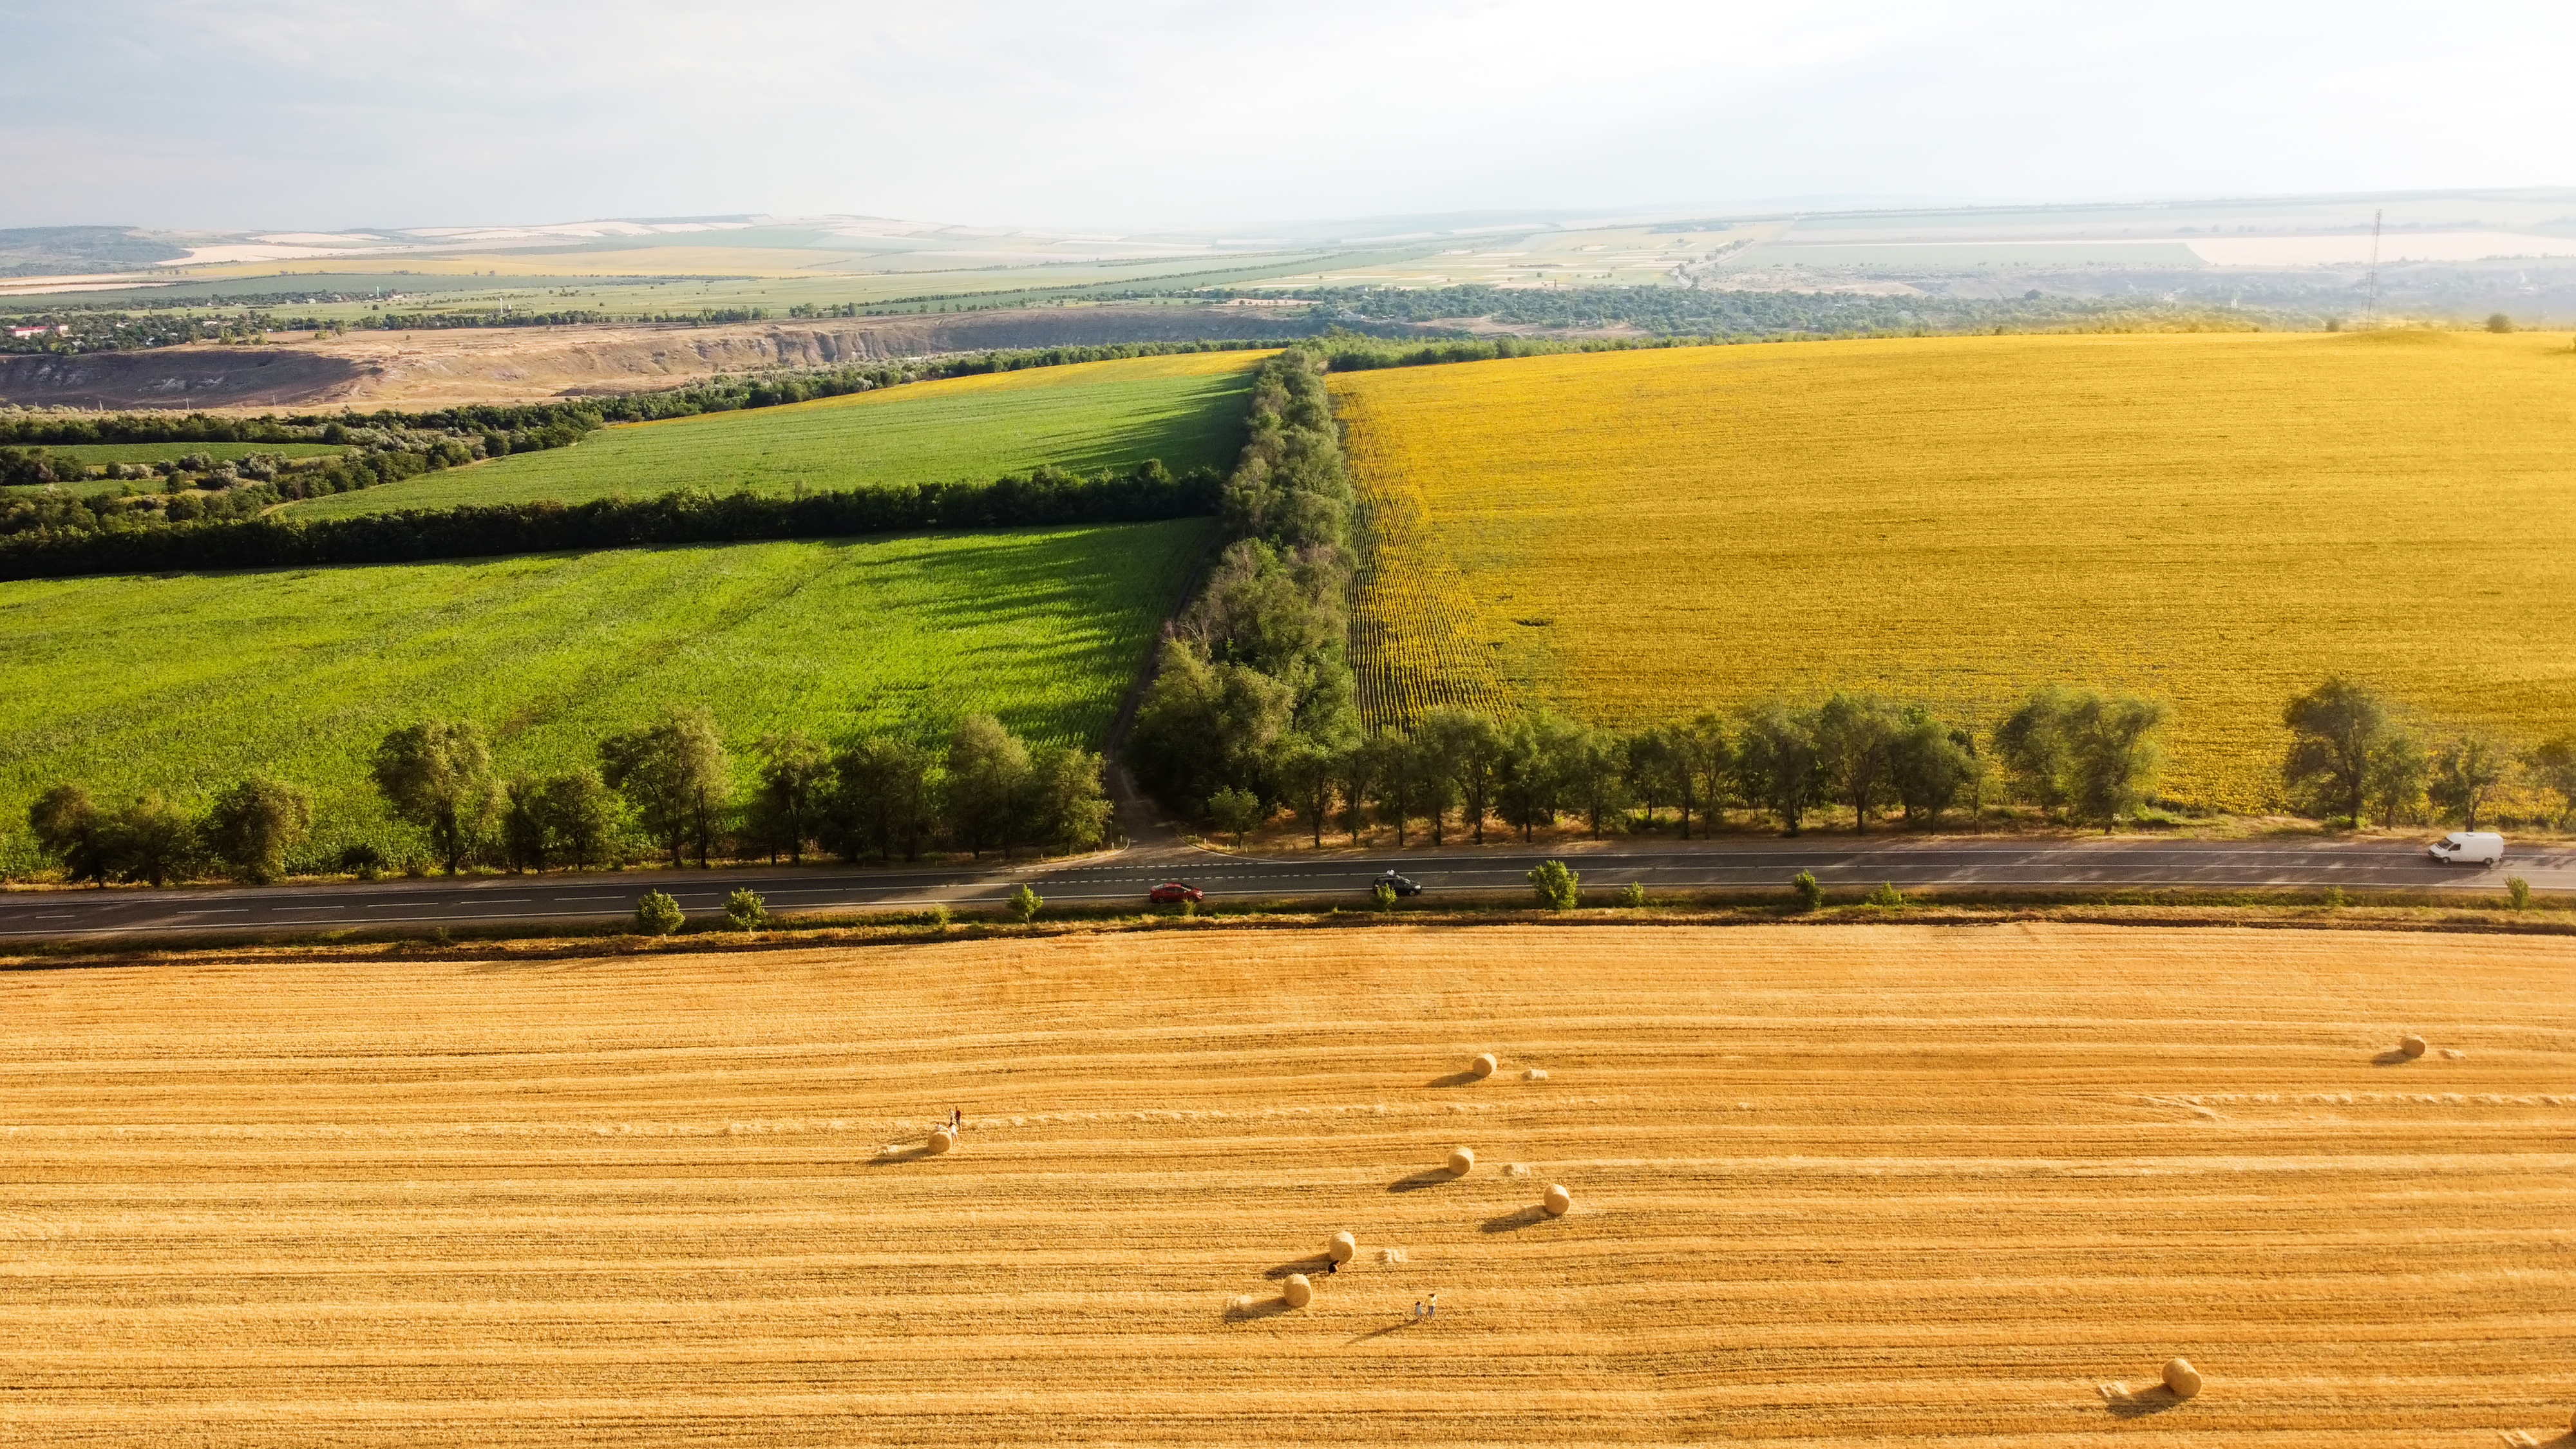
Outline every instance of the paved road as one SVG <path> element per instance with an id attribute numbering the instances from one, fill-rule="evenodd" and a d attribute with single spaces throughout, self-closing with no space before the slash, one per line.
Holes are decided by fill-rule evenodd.
<path id="1" fill-rule="evenodd" d="M 1185 879 L 1218 900 L 1364 900 L 1371 876 L 1393 867 L 1438 893 L 1522 891 L 1527 871 L 1551 854 L 1570 860 L 1594 899 L 1634 880 L 1653 890 L 1730 888 L 1778 891 L 1801 868 L 1837 888 L 1939 886 L 1997 889 L 2072 887 L 2305 887 L 2501 889 L 2506 875 L 2521 875 L 2539 890 L 2576 891 L 2576 846 L 2528 848 L 2485 870 L 2435 865 L 2415 846 L 2392 843 L 1900 839 L 1860 843 L 1844 837 L 1523 851 L 1509 846 L 1254 860 L 1164 844 L 1053 865 L 872 869 L 828 867 L 502 878 L 188 890 L 24 891 L 0 894 L 0 938 L 33 939 L 607 920 L 628 916 L 645 889 L 668 890 L 691 915 L 714 914 L 734 888 L 755 889 L 774 912 L 795 914 L 995 904 L 1026 882 L 1060 905 L 1137 902 L 1160 880 Z"/>

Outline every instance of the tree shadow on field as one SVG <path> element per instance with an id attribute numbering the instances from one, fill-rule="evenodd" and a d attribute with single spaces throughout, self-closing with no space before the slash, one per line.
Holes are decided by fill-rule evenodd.
<path id="1" fill-rule="evenodd" d="M 1391 1193 L 1404 1193 L 1418 1191 L 1458 1181 L 1460 1176 L 1443 1167 L 1428 1169 L 1411 1174 L 1390 1184 L 1387 1190 Z"/>
<path id="2" fill-rule="evenodd" d="M 2123 1393 L 2105 1392 L 2106 1410 L 2112 1417 L 2125 1420 L 2150 1416 L 2174 1409 L 2184 1402 L 2168 1387 L 2160 1383 L 2140 1391 Z"/>
<path id="3" fill-rule="evenodd" d="M 1230 1305 L 1223 1316 L 1226 1322 L 1243 1322 L 1261 1320 L 1288 1312 L 1292 1309 L 1283 1296 L 1251 1303 L 1238 1303 Z"/>
<path id="4" fill-rule="evenodd" d="M 1429 1081 L 1426 1086 L 1434 1088 L 1440 1088 L 1464 1086 L 1482 1080 L 1472 1071 L 1461 1070 Z"/>
<path id="5" fill-rule="evenodd" d="M 1482 1224 L 1480 1230 L 1486 1233 L 1498 1233 L 1515 1231 L 1545 1220 L 1547 1216 L 1544 1207 L 1537 1205 L 1529 1205 L 1489 1219 Z"/>
<path id="6" fill-rule="evenodd" d="M 1298 1273 L 1316 1274 L 1326 1272 L 1332 1262 L 1328 1254 L 1317 1254 L 1309 1257 L 1282 1264 L 1265 1271 L 1264 1277 L 1272 1281 L 1279 1281 Z"/>

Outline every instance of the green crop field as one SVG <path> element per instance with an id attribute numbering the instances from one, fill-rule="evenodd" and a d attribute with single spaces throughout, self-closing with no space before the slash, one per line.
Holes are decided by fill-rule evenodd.
<path id="1" fill-rule="evenodd" d="M 1179 588 L 1206 521 L 849 540 L 655 548 L 416 565 L 0 583 L 0 868 L 20 874 L 34 867 L 24 813 L 35 795 L 58 782 L 81 782 L 105 800 L 152 788 L 195 803 L 249 771 L 264 770 L 315 792 L 315 857 L 365 839 L 398 856 L 419 844 L 386 817 L 367 779 L 367 755 L 387 730 L 430 715 L 473 720 L 490 732 L 503 773 L 593 763 L 597 741 L 682 703 L 711 707 L 747 783 L 752 745 L 764 731 L 794 728 L 826 741 L 873 729 L 936 735 L 962 714 L 987 710 L 1031 740 L 1099 741 Z"/>
<path id="2" fill-rule="evenodd" d="M 1173 355 L 953 378 L 801 404 L 608 428 L 569 448 L 524 454 L 292 506 L 298 516 L 324 517 L 393 510 L 540 499 L 579 501 L 615 495 L 648 496 L 681 488 L 778 494 L 896 484 L 983 480 L 1049 463 L 1078 472 L 1120 469 L 1157 457 L 1174 470 L 1230 464 L 1239 447 L 1250 374 L 1267 352 Z"/>

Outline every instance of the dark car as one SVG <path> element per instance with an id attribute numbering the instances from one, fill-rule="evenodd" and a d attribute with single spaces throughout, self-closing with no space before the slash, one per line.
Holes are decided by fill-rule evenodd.
<path id="1" fill-rule="evenodd" d="M 1423 890 L 1421 883 L 1391 870 L 1374 879 L 1372 889 L 1380 885 L 1388 887 L 1398 897 L 1408 897 L 1421 894 Z"/>
<path id="2" fill-rule="evenodd" d="M 1185 901 L 1195 903 L 1203 901 L 1204 895 L 1202 889 L 1180 882 L 1167 882 L 1153 888 L 1150 894 L 1150 902 L 1158 904 L 1171 904 Z"/>

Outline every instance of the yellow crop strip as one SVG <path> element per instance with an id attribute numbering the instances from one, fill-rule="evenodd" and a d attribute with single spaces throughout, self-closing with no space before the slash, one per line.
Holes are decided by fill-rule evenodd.
<path id="1" fill-rule="evenodd" d="M 1380 720 L 1449 700 L 1495 709 L 1538 703 L 1619 725 L 1852 686 L 1922 697 L 1989 724 L 2032 684 L 2061 681 L 2150 693 L 2172 702 L 2167 793 L 2238 810 L 2273 804 L 2283 702 L 2330 672 L 2364 677 L 2435 733 L 2477 729 L 2522 744 L 2576 725 L 2576 361 L 2565 336 L 2397 332 L 1897 339 L 1545 357 L 1340 374 L 1334 382 L 1375 539 L 1356 630 L 1365 705 Z"/>

